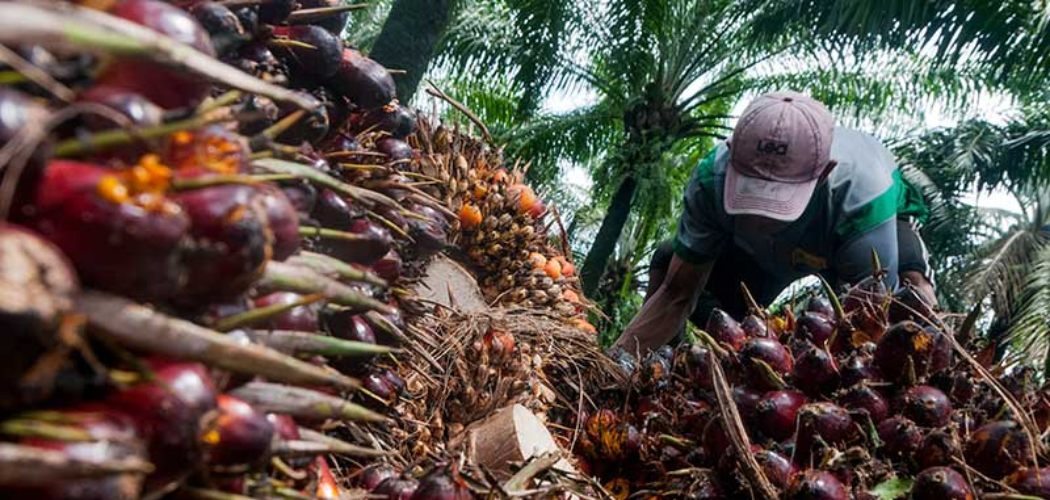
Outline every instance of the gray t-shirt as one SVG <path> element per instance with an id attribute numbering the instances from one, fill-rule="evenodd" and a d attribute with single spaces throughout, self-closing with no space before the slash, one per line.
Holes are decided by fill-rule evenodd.
<path id="1" fill-rule="evenodd" d="M 729 159 L 729 150 L 725 143 L 720 144 L 700 162 L 685 193 L 683 213 L 679 221 L 674 247 L 676 255 L 693 264 L 714 261 L 730 243 L 750 254 L 763 269 L 785 285 L 806 275 L 820 274 L 833 283 L 854 283 L 872 274 L 872 249 L 876 251 L 887 274 L 887 284 L 895 287 L 898 258 L 896 223 L 899 208 L 906 203 L 905 187 L 893 155 L 873 136 L 849 128 L 835 127 L 830 157 L 838 163 L 826 180 L 818 185 L 802 216 L 773 233 L 745 229 L 734 216 L 726 213 L 723 204 L 724 181 Z"/>

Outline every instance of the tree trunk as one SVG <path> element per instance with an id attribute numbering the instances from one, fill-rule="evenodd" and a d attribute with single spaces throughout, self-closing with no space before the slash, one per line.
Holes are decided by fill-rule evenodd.
<path id="1" fill-rule="evenodd" d="M 389 69 L 403 71 L 394 74 L 394 79 L 397 85 L 398 100 L 406 104 L 413 96 L 434 55 L 440 39 L 451 22 L 457 0 L 395 0 L 380 33 L 375 41 L 369 56 Z"/>
<path id="2" fill-rule="evenodd" d="M 601 277 L 620 237 L 623 229 L 631 212 L 633 199 L 637 184 L 633 177 L 625 177 L 612 198 L 608 210 L 596 236 L 593 244 L 585 259 L 581 272 L 581 277 L 584 294 L 590 298 L 597 288 Z"/>

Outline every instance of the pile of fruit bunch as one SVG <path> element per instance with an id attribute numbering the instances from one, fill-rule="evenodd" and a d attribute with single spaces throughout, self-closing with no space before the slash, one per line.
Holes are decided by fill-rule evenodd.
<path id="1" fill-rule="evenodd" d="M 133 498 L 169 494 L 197 498 L 284 497 L 341 498 L 352 486 L 395 498 L 469 498 L 487 490 L 449 456 L 406 459 L 390 431 L 407 425 L 397 411 L 398 401 L 414 397 L 401 376 L 429 354 L 408 324 L 416 319 L 402 307 L 411 296 L 404 286 L 427 258 L 446 248 L 459 222 L 456 205 L 429 190 L 420 164 L 433 157 L 444 132 L 397 104 L 390 72 L 340 40 L 348 8 L 326 0 L 192 1 L 106 0 L 81 2 L 2 3 L 0 15 L 27 20 L 17 39 L 5 33 L 4 84 L 0 91 L 0 317 L 5 358 L 0 378 L 0 492 L 14 498 Z M 546 246 L 533 247 L 554 259 L 558 253 Z M 500 349 L 520 354 L 512 342 Z"/>
<path id="2" fill-rule="evenodd" d="M 394 408 L 406 423 L 390 431 L 390 441 L 407 443 L 403 456 L 423 458 L 430 455 L 461 451 L 466 428 L 504 408 L 517 404 L 525 407 L 543 421 L 553 414 L 562 414 L 575 409 L 582 395 L 581 388 L 609 386 L 623 381 L 614 362 L 599 349 L 594 336 L 564 321 L 559 315 L 540 309 L 510 308 L 492 308 L 480 311 L 461 311 L 453 308 L 437 307 L 410 325 L 420 343 L 428 345 L 429 357 L 418 359 L 419 365 L 402 373 L 413 398 L 401 400 Z M 565 451 L 571 448 L 573 429 L 554 424 L 548 429 Z"/>
<path id="3" fill-rule="evenodd" d="M 623 370 L 633 375 L 631 388 L 595 394 L 596 407 L 566 422 L 578 429 L 575 449 L 582 468 L 598 476 L 614 496 L 716 498 L 752 497 L 802 499 L 969 499 L 994 495 L 1004 498 L 1050 498 L 1050 472 L 1043 438 L 1050 427 L 1046 391 L 1033 382 L 1030 370 L 986 366 L 980 339 L 969 338 L 974 316 L 960 327 L 958 336 L 908 288 L 892 296 L 874 276 L 846 292 L 841 301 L 833 294 L 814 297 L 800 311 L 773 315 L 753 305 L 750 314 L 738 320 L 715 309 L 696 343 L 662 348 L 638 359 L 622 351 L 613 354 Z"/>
<path id="4" fill-rule="evenodd" d="M 422 190 L 445 203 L 456 215 L 452 223 L 450 239 L 472 265 L 486 298 L 496 304 L 548 310 L 559 314 L 569 323 L 591 333 L 597 333 L 586 318 L 587 305 L 580 290 L 580 283 L 565 240 L 555 242 L 549 230 L 552 224 L 561 224 L 556 211 L 548 207 L 524 181 L 524 169 L 506 167 L 500 150 L 472 136 L 444 126 L 433 128 L 427 123 L 421 123 L 419 150 L 421 154 L 403 173 L 423 181 Z"/>

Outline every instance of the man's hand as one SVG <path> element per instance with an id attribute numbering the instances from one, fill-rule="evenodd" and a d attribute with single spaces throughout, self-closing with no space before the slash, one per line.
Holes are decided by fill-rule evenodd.
<path id="1" fill-rule="evenodd" d="M 655 349 L 671 340 L 682 327 L 686 319 L 693 309 L 711 271 L 712 264 L 693 265 L 675 256 L 671 260 L 665 279 L 658 290 L 646 301 L 641 310 L 614 345 L 631 353 L 643 356 L 649 351 Z"/>

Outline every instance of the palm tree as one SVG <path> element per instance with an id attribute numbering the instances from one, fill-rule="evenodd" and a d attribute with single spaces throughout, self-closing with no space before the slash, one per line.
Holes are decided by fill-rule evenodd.
<path id="1" fill-rule="evenodd" d="M 631 216 L 641 217 L 666 234 L 670 215 L 694 162 L 669 165 L 661 161 L 670 150 L 688 145 L 701 152 L 727 133 L 726 121 L 733 105 L 749 92 L 785 86 L 809 91 L 836 108 L 869 115 L 893 110 L 893 105 L 936 93 L 961 96 L 981 85 L 964 72 L 932 71 L 919 56 L 874 69 L 855 59 L 849 67 L 816 64 L 828 54 L 810 41 L 788 38 L 763 41 L 763 34 L 756 32 L 762 11 L 747 1 L 616 1 L 594 4 L 564 38 L 577 42 L 561 51 L 555 75 L 568 75 L 550 80 L 562 86 L 577 84 L 597 94 L 596 103 L 561 115 L 539 116 L 508 128 L 509 151 L 534 161 L 534 180 L 557 177 L 549 174 L 564 160 L 593 165 L 594 202 L 608 209 L 582 266 L 583 291 L 592 294 Z M 473 103 L 487 109 L 491 104 L 481 97 Z"/>
<path id="2" fill-rule="evenodd" d="M 394 0 L 382 29 L 376 37 L 371 47 L 370 57 L 387 67 L 399 70 L 394 76 L 397 87 L 397 94 L 400 101 L 407 102 L 413 97 L 436 52 L 441 38 L 452 21 L 458 4 L 458 0 Z"/>
<path id="3" fill-rule="evenodd" d="M 950 129 L 933 131 L 903 143 L 897 149 L 898 155 L 909 164 L 907 172 L 925 177 L 918 181 L 927 188 L 935 210 L 933 220 L 924 230 L 924 237 L 938 255 L 942 277 L 941 291 L 956 291 L 955 301 L 962 299 L 969 303 L 988 302 L 1005 335 L 1003 341 L 1012 341 L 1016 358 L 1050 351 L 1050 261 L 1050 111 L 1029 107 L 1021 116 L 1003 125 L 997 125 L 981 120 L 969 120 Z M 1017 213 L 1002 210 L 974 208 L 958 201 L 961 193 L 975 188 L 983 191 L 994 187 L 1006 190 L 1016 198 L 1022 210 Z M 945 287 L 944 280 L 955 286 L 955 290 Z"/>

